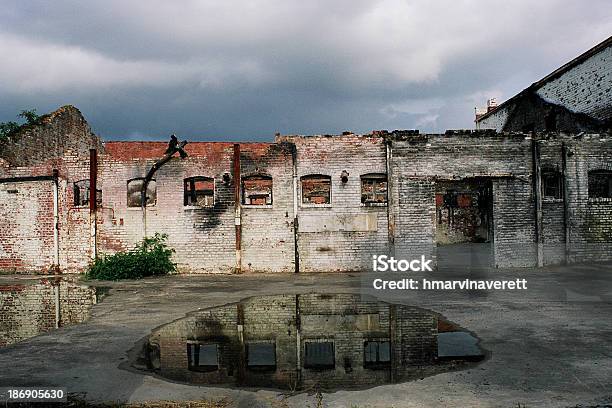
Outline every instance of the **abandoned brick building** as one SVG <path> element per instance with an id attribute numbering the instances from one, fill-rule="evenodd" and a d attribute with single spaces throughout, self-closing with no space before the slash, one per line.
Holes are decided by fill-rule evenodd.
<path id="1" fill-rule="evenodd" d="M 561 131 L 571 133 L 588 132 L 595 133 L 612 128 L 612 36 L 567 63 L 498 106 L 493 101 L 489 101 L 487 109 L 476 113 L 476 129 L 492 128 L 498 131 L 521 131 L 552 132 Z"/>
<path id="2" fill-rule="evenodd" d="M 375 132 L 364 135 L 277 136 L 273 143 L 190 142 L 185 148 L 187 158 L 174 157 L 157 171 L 147 188 L 144 207 L 140 192 L 144 178 L 153 164 L 165 154 L 167 142 L 102 142 L 91 130 L 77 108 L 65 106 L 0 143 L 0 271 L 46 272 L 53 268 L 66 272 L 81 272 L 95 256 L 128 249 L 144 237 L 159 232 L 167 233 L 181 272 L 297 272 L 370 270 L 373 254 L 389 254 L 408 259 L 424 256 L 442 264 L 441 250 L 450 245 L 478 245 L 489 252 L 491 267 L 527 267 L 562 263 L 607 260 L 612 259 L 612 140 L 609 134 L 499 133 L 492 131 L 449 131 L 444 134 L 426 135 L 413 131 Z"/>

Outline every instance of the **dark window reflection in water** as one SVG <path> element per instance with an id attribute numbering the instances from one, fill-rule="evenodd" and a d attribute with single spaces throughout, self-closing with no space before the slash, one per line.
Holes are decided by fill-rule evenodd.
<path id="1" fill-rule="evenodd" d="M 303 294 L 254 297 L 236 303 L 191 313 L 184 318 L 153 330 L 144 350 L 148 368 L 169 379 L 199 384 L 221 384 L 248 387 L 269 387 L 296 390 L 317 387 L 328 389 L 364 387 L 393 382 L 407 381 L 472 364 L 463 360 L 480 359 L 483 355 L 477 339 L 448 322 L 442 321 L 436 313 L 410 306 L 386 303 L 352 294 Z M 469 354 L 449 358 L 449 352 L 442 352 L 443 359 L 439 358 L 438 337 L 440 332 L 456 332 L 466 335 L 445 337 L 470 342 L 470 347 L 461 350 Z"/>
<path id="2" fill-rule="evenodd" d="M 382 367 L 386 366 L 390 364 L 390 341 L 366 341 L 364 344 L 364 365 L 367 367 Z"/>
<path id="3" fill-rule="evenodd" d="M 187 343 L 188 365 L 189 369 L 195 371 L 214 371 L 218 369 L 218 348 L 216 344 L 209 344 Z"/>
<path id="4" fill-rule="evenodd" d="M 252 369 L 273 370 L 276 368 L 276 361 L 275 342 L 252 342 L 247 344 L 247 366 Z"/>
<path id="5" fill-rule="evenodd" d="M 309 341 L 305 342 L 304 359 L 304 367 L 314 369 L 333 369 L 335 365 L 334 343 L 330 341 Z"/>

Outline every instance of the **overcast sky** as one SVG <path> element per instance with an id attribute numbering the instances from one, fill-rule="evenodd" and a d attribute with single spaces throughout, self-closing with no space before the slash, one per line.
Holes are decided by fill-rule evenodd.
<path id="1" fill-rule="evenodd" d="M 171 132 L 190 140 L 272 140 L 274 133 L 293 134 L 337 133 L 346 130 L 362 133 L 377 129 L 419 129 L 424 132 L 441 132 L 450 128 L 473 128 L 474 106 L 485 106 L 487 98 L 496 97 L 501 102 L 612 34 L 612 5 L 609 0 L 439 1 L 312 0 L 242 1 L 167 0 L 41 1 L 3 0 L 0 9 L 0 121 L 14 120 L 20 110 L 33 107 L 43 114 L 68 103 L 79 107 L 95 132 L 106 139 L 166 139 Z"/>

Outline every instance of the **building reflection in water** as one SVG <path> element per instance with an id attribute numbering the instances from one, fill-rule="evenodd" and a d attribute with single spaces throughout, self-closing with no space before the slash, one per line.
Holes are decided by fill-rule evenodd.
<path id="1" fill-rule="evenodd" d="M 221 384 L 243 386 L 270 387 L 297 390 L 313 387 L 332 388 L 360 387 L 392 382 L 406 381 L 448 370 L 449 364 L 438 360 L 438 315 L 420 308 L 385 303 L 373 299 L 364 301 L 360 295 L 348 294 L 302 294 L 269 296 L 249 298 L 237 303 L 191 313 L 186 317 L 156 329 L 149 338 L 145 348 L 148 367 L 164 377 L 175 380 L 199 384 Z"/>
<path id="2" fill-rule="evenodd" d="M 25 279 L 20 279 L 12 284 L 0 285 L 0 348 L 38 335 L 58 327 L 81 323 L 88 319 L 91 307 L 97 303 L 97 292 L 95 287 L 84 286 L 67 279 L 57 277 L 39 279 L 33 282 Z"/>

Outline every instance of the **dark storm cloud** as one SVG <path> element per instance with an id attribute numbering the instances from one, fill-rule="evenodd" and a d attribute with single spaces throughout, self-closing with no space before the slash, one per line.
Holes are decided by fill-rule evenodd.
<path id="1" fill-rule="evenodd" d="M 286 133 L 333 133 L 348 129 L 364 133 L 373 129 L 419 128 L 425 131 L 472 127 L 474 105 L 483 105 L 488 97 L 507 98 L 612 33 L 612 10 L 606 0 L 588 2 L 543 0 L 539 1 L 330 1 L 118 1 L 92 2 L 57 0 L 51 1 L 4 1 L 0 16 L 0 120 L 11 120 L 20 108 L 35 107 L 44 112 L 69 103 L 80 107 L 96 132 L 107 138 L 162 138 L 172 131 L 191 139 L 270 139 L 275 131 Z"/>

